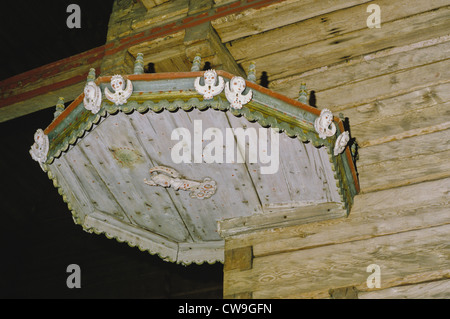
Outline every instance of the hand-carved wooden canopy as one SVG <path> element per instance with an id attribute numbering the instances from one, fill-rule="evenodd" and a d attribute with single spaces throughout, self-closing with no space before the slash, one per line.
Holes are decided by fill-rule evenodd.
<path id="1" fill-rule="evenodd" d="M 345 132 L 342 122 L 331 114 L 314 108 L 222 71 L 213 72 L 220 80 L 213 79 L 210 85 L 204 77 L 205 72 L 195 71 L 182 73 L 139 74 L 94 78 L 90 75 L 85 91 L 43 131 L 38 132 L 31 153 L 51 179 L 71 211 L 75 222 L 89 232 L 99 233 L 159 255 L 163 259 L 184 264 L 223 261 L 223 243 L 217 221 L 229 220 L 245 231 L 247 221 L 255 216 L 261 227 L 272 227 L 283 223 L 341 217 L 347 214 L 354 196 L 359 190 L 351 153 L 346 145 L 348 137 L 346 132 L 336 145 L 337 138 Z M 193 154 L 190 161 L 173 160 L 174 148 L 180 147 L 180 133 L 191 133 L 178 151 L 193 151 L 200 144 L 200 154 L 204 155 L 209 144 L 217 152 L 223 147 L 224 161 L 212 162 Z M 274 172 L 262 173 L 271 164 L 260 160 L 277 151 L 270 142 L 276 134 L 279 162 Z M 244 142 L 238 140 L 239 127 L 242 133 L 250 130 L 267 136 L 267 144 L 255 144 L 250 133 Z M 227 162 L 228 151 L 234 153 Z M 253 155 L 258 161 L 250 161 Z"/>

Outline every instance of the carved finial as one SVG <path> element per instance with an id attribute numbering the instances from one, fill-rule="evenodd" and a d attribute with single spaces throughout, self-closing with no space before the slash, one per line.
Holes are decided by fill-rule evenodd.
<path id="1" fill-rule="evenodd" d="M 64 99 L 63 97 L 59 97 L 58 103 L 56 105 L 56 109 L 54 113 L 54 118 L 56 118 L 64 111 L 65 107 L 64 103 Z"/>
<path id="2" fill-rule="evenodd" d="M 96 73 L 95 68 L 90 68 L 90 70 L 87 78 L 87 82 L 90 82 L 95 81 L 96 75 Z"/>
<path id="3" fill-rule="evenodd" d="M 143 53 L 138 53 L 135 61 L 134 68 L 134 74 L 143 74 L 144 72 L 144 66 Z"/>
<path id="4" fill-rule="evenodd" d="M 254 83 L 256 82 L 256 63 L 252 61 L 248 69 L 248 73 L 247 80 Z"/>
<path id="5" fill-rule="evenodd" d="M 307 99 L 308 92 L 306 88 L 306 83 L 302 82 L 300 87 L 298 101 L 305 104 L 308 104 Z"/>
<path id="6" fill-rule="evenodd" d="M 193 61 L 193 64 L 191 68 L 191 71 L 200 71 L 201 65 L 201 55 L 198 53 L 197 53 Z"/>

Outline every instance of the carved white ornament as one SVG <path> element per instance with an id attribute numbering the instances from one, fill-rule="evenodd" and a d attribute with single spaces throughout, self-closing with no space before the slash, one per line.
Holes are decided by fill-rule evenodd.
<path id="1" fill-rule="evenodd" d="M 216 70 L 208 70 L 204 72 L 204 86 L 200 85 L 200 77 L 197 77 L 194 83 L 194 87 L 199 94 L 202 94 L 204 99 L 207 100 L 213 99 L 213 97 L 219 94 L 223 91 L 224 87 L 224 81 L 222 77 L 217 75 Z M 217 80 L 218 80 L 218 84 L 216 85 Z"/>
<path id="2" fill-rule="evenodd" d="M 350 132 L 346 131 L 345 132 L 339 135 L 336 141 L 334 149 L 334 155 L 336 156 L 341 153 L 343 152 L 349 141 L 350 140 L 349 133 Z"/>
<path id="3" fill-rule="evenodd" d="M 314 125 L 315 129 L 319 135 L 320 138 L 325 139 L 328 137 L 333 136 L 336 132 L 336 127 L 334 123 L 333 122 L 333 115 L 331 111 L 327 109 L 323 109 L 320 114 L 320 115 L 315 121 Z"/>
<path id="4" fill-rule="evenodd" d="M 131 95 L 133 90 L 133 86 L 131 81 L 127 78 L 127 86 L 125 89 L 125 82 L 124 78 L 120 75 L 114 75 L 111 79 L 111 86 L 115 92 L 111 93 L 108 88 L 105 88 L 105 94 L 106 98 L 117 105 L 122 105 L 126 103 L 128 99 Z"/>
<path id="5" fill-rule="evenodd" d="M 252 98 L 252 89 L 245 95 L 242 94 L 246 87 L 246 81 L 241 77 L 237 76 L 232 78 L 225 86 L 225 94 L 227 99 L 230 103 L 231 107 L 237 109 L 241 109 L 243 105 L 247 104 Z"/>
<path id="6" fill-rule="evenodd" d="M 149 170 L 151 175 L 150 180 L 144 179 L 144 183 L 153 186 L 171 187 L 175 190 L 180 190 L 191 191 L 189 197 L 199 199 L 206 199 L 211 197 L 215 193 L 216 189 L 216 182 L 208 178 L 204 178 L 203 182 L 199 182 L 186 179 L 181 179 L 179 174 L 176 170 L 163 166 L 156 166 Z"/>
<path id="7" fill-rule="evenodd" d="M 92 80 L 85 85 L 84 92 L 84 97 L 83 101 L 84 107 L 88 110 L 89 110 L 94 114 L 98 113 L 100 109 L 101 104 L 102 100 L 102 94 L 100 89 Z"/>
<path id="8" fill-rule="evenodd" d="M 42 129 L 38 129 L 35 133 L 34 135 L 34 139 L 35 143 L 31 146 L 30 153 L 33 159 L 38 162 L 43 164 L 46 160 L 49 149 L 49 140 L 47 134 L 46 136 L 44 132 Z"/>

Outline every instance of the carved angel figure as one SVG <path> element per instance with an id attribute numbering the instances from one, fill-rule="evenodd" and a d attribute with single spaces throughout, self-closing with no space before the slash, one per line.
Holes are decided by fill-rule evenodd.
<path id="1" fill-rule="evenodd" d="M 215 193 L 216 189 L 216 183 L 212 179 L 206 178 L 201 182 L 194 181 L 186 179 L 182 179 L 177 171 L 164 166 L 156 166 L 149 170 L 151 175 L 150 180 L 144 179 L 144 183 L 153 186 L 171 187 L 175 190 L 181 190 L 190 191 L 190 197 L 200 199 L 206 199 L 210 197 Z"/>
<path id="2" fill-rule="evenodd" d="M 319 135 L 320 138 L 325 139 L 328 137 L 333 136 L 336 132 L 336 127 L 334 123 L 333 122 L 333 115 L 331 111 L 327 109 L 323 109 L 320 114 L 320 115 L 315 121 L 314 125 L 315 129 Z"/>
<path id="3" fill-rule="evenodd" d="M 230 103 L 231 107 L 237 109 L 241 109 L 243 105 L 248 103 L 252 98 L 252 93 L 251 89 L 246 95 L 241 94 L 245 90 L 246 84 L 245 80 L 241 77 L 233 77 L 225 86 L 225 94 L 227 99 Z"/>
<path id="4" fill-rule="evenodd" d="M 108 88 L 105 88 L 105 94 L 108 100 L 109 100 L 117 105 L 122 105 L 126 103 L 128 99 L 131 95 L 133 90 L 133 86 L 131 81 L 127 78 L 127 86 L 125 89 L 125 82 L 124 78 L 120 75 L 114 75 L 111 79 L 111 86 L 115 92 L 111 93 Z"/>
<path id="5" fill-rule="evenodd" d="M 207 70 L 204 74 L 204 86 L 200 86 L 200 77 L 197 77 L 194 83 L 194 86 L 197 92 L 203 95 L 204 100 L 211 100 L 215 96 L 219 94 L 223 91 L 224 87 L 224 81 L 222 77 L 217 75 L 216 70 Z M 218 84 L 216 85 L 217 80 L 218 80 Z"/>
<path id="6" fill-rule="evenodd" d="M 89 110 L 94 114 L 98 113 L 102 100 L 102 94 L 100 89 L 92 80 L 85 85 L 84 92 L 84 100 L 83 98 L 84 107 L 88 110 Z"/>
<path id="7" fill-rule="evenodd" d="M 42 129 L 38 129 L 35 133 L 34 136 L 34 140 L 35 142 L 31 147 L 30 151 L 29 151 L 31 155 L 34 160 L 40 163 L 44 163 L 45 162 L 47 158 L 47 154 L 49 150 L 49 140 L 47 134 L 46 136 L 44 132 Z"/>
<path id="8" fill-rule="evenodd" d="M 346 130 L 345 132 L 339 135 L 336 141 L 334 149 L 334 155 L 336 156 L 344 151 L 345 148 L 350 139 L 348 130 L 347 132 Z"/>

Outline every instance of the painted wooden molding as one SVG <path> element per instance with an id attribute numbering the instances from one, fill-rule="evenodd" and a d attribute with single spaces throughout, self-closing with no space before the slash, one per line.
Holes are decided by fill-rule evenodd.
<path id="1" fill-rule="evenodd" d="M 180 178 L 180 174 L 176 170 L 163 166 L 156 166 L 149 170 L 151 175 L 150 180 L 144 179 L 144 183 L 151 186 L 161 186 L 166 188 L 170 187 L 177 190 L 191 191 L 190 196 L 191 198 L 202 199 L 206 199 L 210 197 L 215 194 L 216 188 L 216 181 L 206 178 L 201 182 L 185 179 Z"/>
<path id="2" fill-rule="evenodd" d="M 89 110 L 94 114 L 98 113 L 100 109 L 102 101 L 102 94 L 100 88 L 96 85 L 94 81 L 90 81 L 85 85 L 84 92 L 84 96 L 83 101 L 84 107 L 88 110 Z"/>
<path id="3" fill-rule="evenodd" d="M 42 129 L 38 129 L 35 133 L 34 135 L 34 139 L 35 143 L 31 146 L 30 152 L 31 156 L 33 159 L 41 164 L 45 162 L 47 158 L 47 156 L 49 149 L 49 139 Z"/>
<path id="4" fill-rule="evenodd" d="M 334 123 L 333 122 L 333 116 L 332 112 L 328 109 L 323 109 L 321 112 L 319 117 L 315 120 L 314 125 L 316 131 L 321 139 L 325 139 L 332 136 L 336 133 L 336 127 Z"/>
<path id="5" fill-rule="evenodd" d="M 114 75 L 111 79 L 111 86 L 115 92 L 112 94 L 106 86 L 105 91 L 105 95 L 109 101 L 113 102 L 116 105 L 122 105 L 126 103 L 128 99 L 131 95 L 133 90 L 133 86 L 131 81 L 127 78 L 127 86 L 125 89 L 125 79 L 120 75 Z"/>
<path id="6" fill-rule="evenodd" d="M 346 130 L 344 133 L 340 134 L 336 141 L 334 149 L 334 155 L 337 156 L 337 155 L 342 153 L 347 145 L 350 139 L 348 130 L 347 132 Z"/>
<path id="7" fill-rule="evenodd" d="M 246 95 L 242 94 L 246 87 L 246 82 L 242 77 L 236 76 L 231 79 L 225 86 L 225 94 L 227 99 L 230 103 L 230 106 L 235 109 L 241 109 L 243 105 L 244 105 L 251 101 L 253 93 L 251 89 Z"/>
<path id="8" fill-rule="evenodd" d="M 200 85 L 200 77 L 196 77 L 194 85 L 197 92 L 202 95 L 205 100 L 211 100 L 215 96 L 219 94 L 223 91 L 224 87 L 224 81 L 222 77 L 217 75 L 216 71 L 211 69 L 204 72 L 204 86 Z M 218 80 L 218 84 L 216 85 L 217 80 Z"/>

